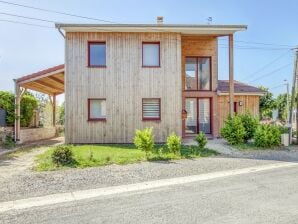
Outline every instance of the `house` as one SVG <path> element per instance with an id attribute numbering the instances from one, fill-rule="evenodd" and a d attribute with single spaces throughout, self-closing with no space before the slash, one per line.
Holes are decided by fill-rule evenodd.
<path id="1" fill-rule="evenodd" d="M 164 142 L 169 134 L 173 132 L 186 138 L 192 137 L 200 131 L 215 137 L 219 137 L 219 130 L 229 113 L 229 109 L 233 106 L 236 113 L 249 110 L 257 116 L 259 112 L 259 96 L 263 94 L 260 89 L 238 82 L 233 83 L 233 33 L 246 30 L 246 26 L 242 25 L 170 25 L 162 24 L 159 20 L 159 24 L 55 24 L 61 33 L 65 32 L 65 57 L 64 78 L 65 100 L 65 143 L 127 143 L 132 142 L 136 129 L 142 129 L 146 127 L 153 127 L 156 142 Z M 230 62 L 230 74 L 229 81 L 218 81 L 218 38 L 222 36 L 229 36 Z M 43 75 L 45 85 L 51 83 Z M 36 87 L 27 83 L 27 88 Z M 55 75 L 52 68 L 50 75 Z M 232 88 L 229 90 L 229 82 Z"/>

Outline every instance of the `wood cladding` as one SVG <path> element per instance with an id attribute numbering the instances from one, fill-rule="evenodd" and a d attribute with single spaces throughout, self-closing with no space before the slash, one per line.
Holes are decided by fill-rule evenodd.
<path id="1" fill-rule="evenodd" d="M 67 143 L 125 143 L 132 142 L 135 133 L 135 129 L 141 129 L 147 127 L 154 127 L 155 142 L 164 142 L 167 135 L 173 132 L 181 135 L 181 112 L 182 108 L 181 104 L 182 100 L 181 95 L 182 90 L 181 83 L 181 34 L 166 33 L 67 33 L 66 38 L 65 94 L 66 120 L 65 124 L 66 134 L 65 139 Z M 88 41 L 97 41 L 106 42 L 106 68 L 88 68 Z M 160 68 L 142 68 L 142 42 L 160 42 Z M 161 102 L 161 121 L 142 121 L 142 98 L 160 98 Z M 88 121 L 88 98 L 106 98 L 106 110 L 107 117 L 105 122 Z"/>

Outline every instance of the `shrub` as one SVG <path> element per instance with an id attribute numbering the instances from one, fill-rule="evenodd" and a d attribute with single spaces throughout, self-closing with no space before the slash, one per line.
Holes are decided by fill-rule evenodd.
<path id="1" fill-rule="evenodd" d="M 180 154 L 181 150 L 181 137 L 176 135 L 177 134 L 172 133 L 172 134 L 168 136 L 167 141 L 167 146 L 170 152 L 173 152 L 175 154 Z"/>
<path id="2" fill-rule="evenodd" d="M 75 160 L 73 159 L 72 146 L 70 145 L 59 145 L 55 147 L 52 154 L 52 159 L 53 163 L 57 164 L 58 165 L 66 165 L 70 164 Z"/>
<path id="3" fill-rule="evenodd" d="M 247 142 L 248 140 L 252 139 L 258 126 L 259 122 L 257 118 L 253 116 L 252 115 L 251 113 L 247 112 L 245 114 L 239 115 L 241 119 L 243 127 L 244 127 L 245 131 L 244 138 L 244 142 Z"/>
<path id="4" fill-rule="evenodd" d="M 221 136 L 227 140 L 229 144 L 233 145 L 238 144 L 240 144 L 244 142 L 245 130 L 244 126 L 243 126 L 241 118 L 239 115 L 235 115 L 234 117 L 229 116 L 227 120 L 225 122 L 224 127 L 220 129 Z"/>
<path id="5" fill-rule="evenodd" d="M 15 143 L 13 138 L 12 135 L 6 135 L 5 138 L 5 140 L 3 144 L 4 148 L 10 149 L 14 147 L 15 147 Z"/>
<path id="6" fill-rule="evenodd" d="M 154 138 L 152 133 L 153 129 L 151 128 L 146 128 L 142 130 L 136 130 L 135 136 L 134 139 L 134 143 L 137 148 L 143 151 L 145 151 L 147 159 L 148 157 L 148 153 L 152 151 L 154 147 Z"/>
<path id="7" fill-rule="evenodd" d="M 204 133 L 202 131 L 196 136 L 195 140 L 196 140 L 198 144 L 198 148 L 200 149 L 204 149 L 207 143 L 208 142 L 206 137 Z"/>
<path id="8" fill-rule="evenodd" d="M 281 133 L 279 127 L 271 125 L 261 124 L 263 125 L 259 125 L 256 131 L 254 138 L 255 145 L 258 147 L 266 147 L 279 146 L 281 142 Z"/>

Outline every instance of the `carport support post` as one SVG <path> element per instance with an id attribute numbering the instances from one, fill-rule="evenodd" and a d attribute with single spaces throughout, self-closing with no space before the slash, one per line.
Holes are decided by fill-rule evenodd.
<path id="1" fill-rule="evenodd" d="M 234 69 L 233 52 L 233 34 L 230 34 L 229 37 L 229 105 L 229 112 L 232 117 L 234 113 Z"/>
<path id="2" fill-rule="evenodd" d="M 52 117 L 53 127 L 57 126 L 56 125 L 56 94 L 53 94 L 53 99 L 52 106 L 53 112 L 52 116 L 54 117 Z"/>
<path id="3" fill-rule="evenodd" d="M 21 141 L 20 140 L 20 108 L 21 94 L 21 90 L 19 85 L 16 80 L 14 80 L 15 84 L 15 134 L 14 138 L 15 142 Z"/>

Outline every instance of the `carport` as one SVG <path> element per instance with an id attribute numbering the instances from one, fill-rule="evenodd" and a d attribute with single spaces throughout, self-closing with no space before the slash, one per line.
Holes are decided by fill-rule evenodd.
<path id="1" fill-rule="evenodd" d="M 40 92 L 49 95 L 50 100 L 52 105 L 52 114 L 53 118 L 52 119 L 53 123 L 52 124 L 54 128 L 56 125 L 56 96 L 60 94 L 64 93 L 64 64 L 60 64 L 62 65 L 55 66 L 35 73 L 21 77 L 17 79 L 14 79 L 15 85 L 15 115 L 16 113 L 15 122 L 15 141 L 18 142 L 20 141 L 20 134 L 21 130 L 20 125 L 20 104 L 22 96 L 27 88 L 28 89 Z"/>

